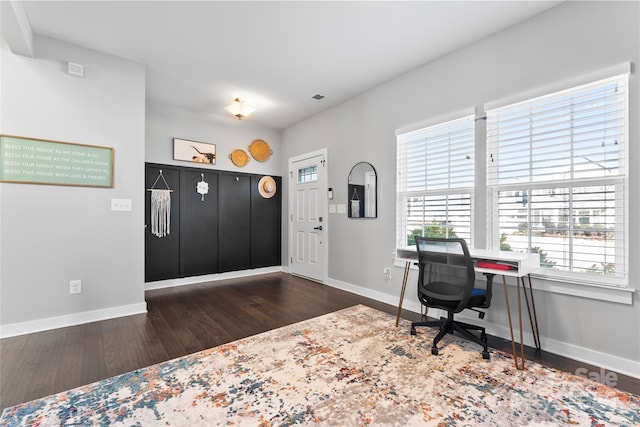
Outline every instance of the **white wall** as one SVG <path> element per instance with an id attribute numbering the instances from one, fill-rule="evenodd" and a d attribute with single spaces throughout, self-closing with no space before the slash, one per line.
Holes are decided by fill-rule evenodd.
<path id="1" fill-rule="evenodd" d="M 110 189 L 0 183 L 0 332 L 2 336 L 103 318 L 147 311 L 144 296 L 144 255 L 143 212 L 144 158 L 145 72 L 141 65 L 43 37 L 35 37 L 35 58 L 14 55 L 2 44 L 0 133 L 115 148 L 114 187 Z M 110 198 L 127 198 L 132 200 L 133 210 L 129 212 L 110 212 Z M 72 77 L 64 72 L 67 61 L 84 64 L 87 78 Z M 69 280 L 82 279 L 82 294 L 69 295 Z"/>
<path id="2" fill-rule="evenodd" d="M 328 149 L 329 186 L 334 188 L 334 203 L 347 203 L 347 175 L 353 165 L 361 161 L 370 162 L 378 171 L 378 219 L 348 219 L 346 215 L 334 214 L 329 215 L 329 283 L 366 294 L 395 304 L 399 300 L 402 269 L 392 269 L 392 280 L 384 280 L 383 268 L 391 266 L 395 242 L 396 129 L 471 108 L 625 62 L 631 61 L 636 68 L 640 62 L 639 2 L 566 2 L 527 21 L 437 60 L 285 130 L 283 137 L 283 151 L 287 158 L 324 147 Z M 589 361 L 640 377 L 640 301 L 637 291 L 633 297 L 633 305 L 629 305 L 539 291 L 536 300 L 544 348 L 582 360 Z M 630 123 L 630 242 L 631 286 L 638 290 L 640 273 L 640 225 L 633 219 L 640 217 L 640 168 L 632 166 L 640 165 L 638 76 L 635 71 L 631 76 Z M 488 330 L 505 336 L 507 323 L 503 293 L 500 285 L 496 290 L 493 306 L 487 317 Z M 407 291 L 407 306 L 417 308 L 415 277 L 412 273 Z M 286 227 L 282 242 L 288 242 Z"/>
<path id="3" fill-rule="evenodd" d="M 252 123 L 250 118 L 240 121 L 230 116 L 226 118 L 204 116 L 198 113 L 170 105 L 148 101 L 146 111 L 146 162 L 201 168 L 209 170 L 236 171 L 246 173 L 280 176 L 284 174 L 282 166 L 281 131 Z M 173 138 L 178 138 L 208 143 L 216 145 L 216 165 L 205 165 L 173 159 Z M 265 268 L 158 281 L 147 283 L 144 289 L 152 289 L 189 284 L 276 271 L 280 271 L 280 267 Z M 245 167 L 238 167 L 231 162 L 229 155 L 234 149 L 243 149 L 249 154 L 248 146 L 256 139 L 262 139 L 268 143 L 272 151 L 271 157 L 265 162 L 256 161 L 249 155 L 250 160 Z M 287 245 L 281 247 L 281 260 L 287 256 Z M 283 227 L 287 224 L 283 216 Z M 284 191 L 281 187 L 276 191 Z"/>
<path id="4" fill-rule="evenodd" d="M 209 118 L 181 108 L 145 101 L 145 73 L 142 65 L 48 38 L 35 36 L 36 56 L 32 58 L 15 55 L 3 44 L 1 73 L 2 95 L 0 117 L 0 133 L 110 147 L 115 149 L 114 189 L 14 184 L 0 183 L 0 336 L 8 336 L 146 311 L 144 292 L 144 163 L 148 162 L 197 167 L 203 165 L 173 160 L 173 137 L 216 144 L 217 164 L 206 169 L 239 171 L 258 174 L 281 175 L 280 131 L 234 119 Z M 241 148 L 248 152 L 248 146 L 255 138 L 268 141 L 273 153 L 267 162 L 252 160 L 243 168 L 233 165 L 228 156 L 234 149 Z M 110 212 L 110 198 L 127 198 L 132 200 L 133 212 Z M 69 76 L 65 71 L 66 61 L 85 65 L 86 79 Z M 80 295 L 69 295 L 69 280 L 82 279 L 83 291 Z"/>
<path id="5" fill-rule="evenodd" d="M 326 147 L 328 151 L 328 187 L 334 187 L 334 203 L 347 203 L 347 174 L 355 162 L 368 161 L 378 170 L 378 218 L 355 220 L 333 213 L 329 219 L 329 283 L 395 303 L 399 295 L 402 270 L 395 268 L 391 280 L 385 280 L 381 269 L 391 266 L 395 242 L 395 130 L 415 122 L 428 120 L 626 61 L 640 64 L 639 2 L 567 2 L 526 22 L 462 49 L 287 129 L 283 134 L 242 121 L 227 126 L 166 105 L 148 103 L 145 116 L 144 66 L 43 37 L 35 37 L 35 59 L 16 56 L 2 46 L 0 133 L 115 147 L 115 188 L 100 189 L 0 183 L 0 335 L 144 311 L 144 162 L 186 164 L 172 160 L 171 138 L 178 137 L 216 144 L 219 157 L 218 169 L 278 175 L 286 174 L 288 158 Z M 536 292 L 544 347 L 580 359 L 590 360 L 640 376 L 640 300 L 636 291 L 632 306 L 546 292 Z M 640 170 L 640 166 L 638 77 L 636 71 L 631 76 L 630 218 L 640 217 Z M 226 157 L 233 148 L 245 148 L 255 138 L 267 139 L 275 153 L 268 163 L 251 162 L 244 168 L 235 168 Z M 637 289 L 640 275 L 640 224 L 630 221 L 631 286 Z M 506 322 L 504 307 L 498 287 L 487 326 L 503 333 Z M 87 67 L 85 80 L 65 75 L 62 61 L 79 62 Z M 133 212 L 115 213 L 109 210 L 110 198 L 132 198 Z M 83 294 L 68 295 L 68 281 L 83 279 Z M 406 306 L 418 307 L 411 276 Z M 282 241 L 288 243 L 286 221 Z M 285 196 L 283 211 L 288 212 Z"/>
<path id="6" fill-rule="evenodd" d="M 147 102 L 146 119 L 146 148 L 145 161 L 152 163 L 171 164 L 180 166 L 197 167 L 213 170 L 226 170 L 269 175 L 282 175 L 281 168 L 281 132 L 277 130 L 252 123 L 250 118 L 240 121 L 230 116 L 226 119 L 207 117 L 188 110 L 164 104 L 153 102 Z M 178 138 L 208 143 L 216 145 L 216 165 L 205 165 L 177 160 L 173 160 L 173 138 Z M 262 162 L 257 161 L 251 157 L 246 166 L 242 167 L 235 166 L 230 160 L 229 155 L 234 149 L 243 149 L 249 154 L 248 147 L 256 139 L 261 139 L 267 142 L 272 149 L 273 153 L 269 160 Z"/>

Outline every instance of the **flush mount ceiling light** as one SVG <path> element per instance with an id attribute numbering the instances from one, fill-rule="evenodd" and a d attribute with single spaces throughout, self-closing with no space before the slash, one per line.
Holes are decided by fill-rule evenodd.
<path id="1" fill-rule="evenodd" d="M 227 111 L 240 120 L 246 117 L 255 111 L 255 108 L 245 104 L 243 100 L 239 98 L 235 98 L 234 103 L 224 108 Z"/>

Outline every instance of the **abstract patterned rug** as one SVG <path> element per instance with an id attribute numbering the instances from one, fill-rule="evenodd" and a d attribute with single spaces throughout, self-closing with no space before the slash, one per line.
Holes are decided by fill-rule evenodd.
<path id="1" fill-rule="evenodd" d="M 439 357 L 430 355 L 430 342 L 435 331 L 421 328 L 417 337 L 410 337 L 408 321 L 395 328 L 395 317 L 364 306 L 357 306 L 292 325 L 6 409 L 0 420 L 2 426 L 33 425 L 111 425 L 142 426 L 165 425 L 192 426 L 232 425 L 237 426 L 333 425 L 352 426 L 464 426 L 487 425 L 496 426 L 545 425 L 615 426 L 640 424 L 640 397 L 619 391 L 584 378 L 556 371 L 528 361 L 525 371 L 517 371 L 508 355 L 493 350 L 490 361 L 482 360 L 479 346 L 450 335 L 444 339 Z"/>

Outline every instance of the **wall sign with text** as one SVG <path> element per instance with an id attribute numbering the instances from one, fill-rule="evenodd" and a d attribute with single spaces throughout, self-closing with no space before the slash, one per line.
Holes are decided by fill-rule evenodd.
<path id="1" fill-rule="evenodd" d="M 114 148 L 104 147 L 5 135 L 0 135 L 0 182 L 97 187 L 113 188 Z"/>

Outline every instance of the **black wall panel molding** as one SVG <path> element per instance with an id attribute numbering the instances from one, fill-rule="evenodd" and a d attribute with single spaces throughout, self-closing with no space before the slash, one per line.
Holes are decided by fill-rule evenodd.
<path id="1" fill-rule="evenodd" d="M 251 181 L 249 176 L 242 174 L 226 174 L 221 174 L 220 187 L 220 266 L 220 272 L 240 270 L 251 268 L 251 253 L 250 249 L 252 232 L 250 220 L 251 216 Z"/>
<path id="2" fill-rule="evenodd" d="M 180 220 L 179 198 L 176 192 L 179 188 L 180 180 L 180 171 L 160 165 L 159 167 L 147 166 L 145 172 L 145 282 L 181 277 L 179 260 L 180 254 L 180 232 L 179 228 Z M 175 191 L 171 194 L 171 213 L 169 227 L 170 233 L 163 238 L 159 238 L 151 234 L 150 209 L 151 193 L 146 189 L 151 189 L 161 170 L 169 188 Z"/>
<path id="3" fill-rule="evenodd" d="M 219 191 L 218 174 L 209 171 L 181 170 L 180 187 L 180 254 L 181 276 L 186 277 L 214 273 L 218 273 L 219 201 Z M 209 186 L 209 193 L 202 195 L 197 192 L 197 184 L 204 179 Z"/>
<path id="4" fill-rule="evenodd" d="M 277 187 L 276 195 L 268 199 L 262 197 L 256 188 L 262 175 L 149 163 L 145 165 L 145 184 L 149 189 L 161 170 L 171 189 L 171 205 L 170 234 L 162 238 L 152 235 L 150 227 L 150 194 L 146 194 L 145 205 L 145 282 L 281 265 L 281 190 L 282 178 L 274 176 Z M 209 184 L 209 192 L 203 196 L 197 192 L 197 183 L 203 179 Z"/>
<path id="5" fill-rule="evenodd" d="M 281 177 L 274 177 L 276 184 L 276 194 L 270 198 L 265 198 L 258 192 L 258 183 L 261 178 L 259 175 L 252 175 L 251 180 L 251 263 L 253 268 L 281 265 L 281 203 L 282 181 Z"/>

